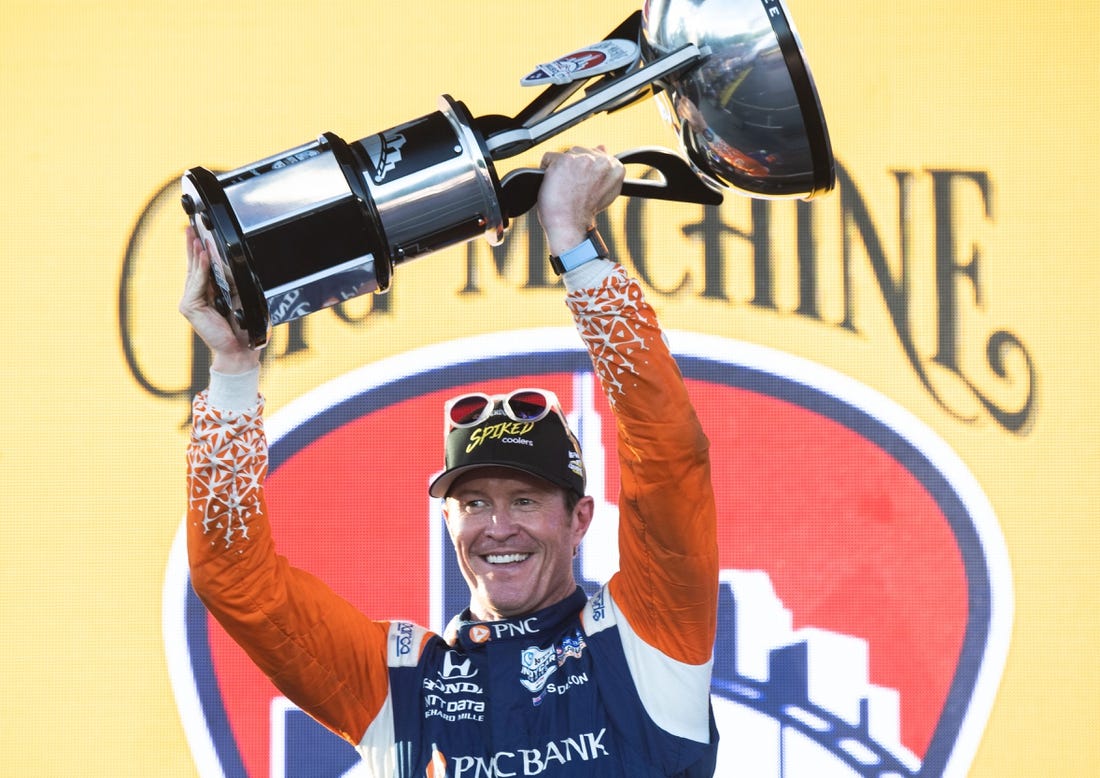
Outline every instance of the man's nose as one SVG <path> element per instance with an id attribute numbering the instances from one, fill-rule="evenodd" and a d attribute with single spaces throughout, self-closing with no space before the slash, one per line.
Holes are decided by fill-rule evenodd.
<path id="1" fill-rule="evenodd" d="M 494 538 L 507 537 L 516 532 L 516 524 L 510 512 L 506 509 L 500 510 L 494 510 L 490 518 L 489 525 L 486 530 L 487 534 Z"/>

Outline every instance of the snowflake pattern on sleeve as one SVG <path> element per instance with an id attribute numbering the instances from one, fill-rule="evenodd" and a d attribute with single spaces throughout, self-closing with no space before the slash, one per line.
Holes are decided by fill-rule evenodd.
<path id="1" fill-rule="evenodd" d="M 211 536 L 211 543 L 221 540 L 227 549 L 236 542 L 248 540 L 249 521 L 259 513 L 261 505 L 261 489 L 268 465 L 267 444 L 262 422 L 263 401 L 245 413 L 225 411 L 210 406 L 205 391 L 195 397 L 193 405 L 193 424 L 188 459 L 189 521 L 201 522 L 203 535 Z"/>
<path id="2" fill-rule="evenodd" d="M 586 344 L 611 406 L 615 406 L 629 388 L 635 385 L 634 377 L 639 373 L 635 364 L 650 348 L 647 330 L 657 333 L 655 313 L 645 300 L 641 286 L 623 270 L 621 266 L 617 266 L 599 287 L 574 290 L 565 301 L 574 315 L 579 333 Z"/>

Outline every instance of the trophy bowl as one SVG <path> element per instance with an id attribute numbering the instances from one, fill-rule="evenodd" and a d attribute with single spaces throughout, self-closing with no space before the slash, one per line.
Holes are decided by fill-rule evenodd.
<path id="1" fill-rule="evenodd" d="M 815 86 L 796 31 L 781 0 L 648 0 L 643 7 L 641 43 L 643 60 L 652 61 L 692 43 L 708 54 L 699 65 L 664 77 L 659 97 L 664 117 L 676 132 L 684 153 L 698 174 L 718 185 L 763 198 L 810 198 L 829 191 L 835 186 L 835 169 L 827 129 Z"/>

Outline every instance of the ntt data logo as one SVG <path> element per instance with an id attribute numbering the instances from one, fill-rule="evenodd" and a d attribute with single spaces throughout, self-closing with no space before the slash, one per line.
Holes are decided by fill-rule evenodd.
<path id="1" fill-rule="evenodd" d="M 1004 539 L 988 501 L 965 465 L 945 443 L 907 411 L 854 380 L 798 358 L 739 342 L 691 333 L 670 333 L 669 339 L 711 444 L 722 570 L 712 699 L 721 738 L 718 775 L 754 778 L 925 778 L 966 775 L 991 709 L 1007 652 L 1014 603 Z M 438 631 L 469 599 L 427 482 L 442 463 L 442 402 L 469 388 L 498 393 L 519 386 L 543 386 L 558 394 L 580 439 L 598 512 L 576 563 L 576 578 L 591 592 L 617 568 L 615 424 L 573 329 L 541 329 L 450 342 L 376 363 L 325 385 L 267 419 L 271 464 L 267 489 L 276 543 L 292 563 L 317 575 L 374 619 L 409 619 Z M 285 700 L 211 619 L 190 589 L 182 527 L 169 561 L 164 598 L 165 643 L 176 699 L 199 772 L 204 776 L 361 776 L 357 753 Z"/>

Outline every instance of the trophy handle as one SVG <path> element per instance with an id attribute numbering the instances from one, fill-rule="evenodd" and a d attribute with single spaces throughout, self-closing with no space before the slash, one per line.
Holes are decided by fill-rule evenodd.
<path id="1" fill-rule="evenodd" d="M 723 201 L 723 194 L 707 184 L 697 176 L 688 162 L 674 152 L 658 147 L 642 147 L 618 154 L 617 158 L 624 164 L 643 164 L 655 169 L 661 173 L 664 180 L 627 179 L 623 184 L 621 192 L 623 196 L 712 205 L 720 205 Z M 525 213 L 535 205 L 545 170 L 533 168 L 519 168 L 505 175 L 501 181 L 499 198 L 502 210 L 510 218 L 515 218 Z"/>

